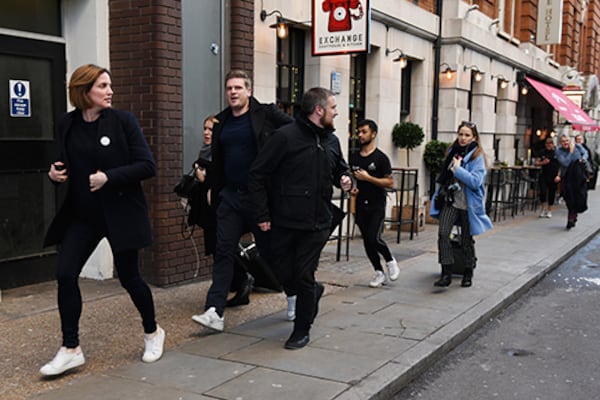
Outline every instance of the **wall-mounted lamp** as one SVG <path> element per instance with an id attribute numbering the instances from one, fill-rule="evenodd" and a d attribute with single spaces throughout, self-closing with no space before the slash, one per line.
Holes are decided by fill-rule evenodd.
<path id="1" fill-rule="evenodd" d="M 496 19 L 492 20 L 490 24 L 488 29 L 491 30 L 492 28 L 493 27 L 499 24 L 500 23 L 500 19 Z"/>
<path id="2" fill-rule="evenodd" d="M 479 9 L 479 5 L 475 4 L 469 7 L 465 13 L 464 19 L 465 18 L 467 18 L 468 14 L 473 11 Z"/>
<path id="3" fill-rule="evenodd" d="M 386 56 L 397 52 L 401 53 L 396 58 L 391 61 L 395 62 L 399 62 L 401 64 L 399 64 L 402 69 L 406 67 L 408 63 L 408 59 L 406 55 L 404 54 L 402 50 L 397 48 L 392 50 L 386 48 L 386 53 L 385 51 Z"/>
<path id="4" fill-rule="evenodd" d="M 441 72 L 445 74 L 447 80 L 451 80 L 452 78 L 452 74 L 457 70 L 452 69 L 449 64 L 444 62 L 445 63 L 440 64 L 440 68 Z M 447 67 L 445 69 L 441 69 L 445 66 Z"/>
<path id="5" fill-rule="evenodd" d="M 523 96 L 526 96 L 528 93 L 529 89 L 528 85 L 524 84 L 521 87 L 520 91 Z"/>
<path id="6" fill-rule="evenodd" d="M 476 82 L 480 82 L 482 79 L 484 72 L 483 72 L 475 65 L 467 66 L 465 65 L 463 69 L 465 72 L 470 69 L 472 71 L 472 75 L 474 79 Z"/>
<path id="7" fill-rule="evenodd" d="M 283 39 L 287 38 L 288 34 L 288 29 L 287 22 L 280 11 L 276 9 L 268 13 L 265 9 L 262 9 L 260 13 L 260 19 L 264 22 L 266 18 L 276 13 L 277 17 L 276 24 L 269 26 L 276 29 L 277 35 L 278 38 Z"/>
<path id="8" fill-rule="evenodd" d="M 500 74 L 501 75 L 491 75 L 491 77 L 492 81 L 495 77 L 497 79 L 499 83 L 501 88 L 504 89 L 508 86 L 509 81 L 504 76 Z"/>

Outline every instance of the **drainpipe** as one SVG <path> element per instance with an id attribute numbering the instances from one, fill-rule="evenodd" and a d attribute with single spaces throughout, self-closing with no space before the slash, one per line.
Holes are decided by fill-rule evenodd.
<path id="1" fill-rule="evenodd" d="M 441 54 L 442 26 L 442 8 L 443 0 L 437 0 L 437 14 L 439 18 L 438 34 L 434 43 L 434 73 L 433 96 L 432 125 L 431 139 L 436 141 L 438 137 L 439 103 L 439 90 L 440 82 L 439 82 Z"/>

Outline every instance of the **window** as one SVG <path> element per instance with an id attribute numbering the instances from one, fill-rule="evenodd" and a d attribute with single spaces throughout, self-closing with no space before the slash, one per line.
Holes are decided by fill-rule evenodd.
<path id="1" fill-rule="evenodd" d="M 348 147 L 351 152 L 358 149 L 357 125 L 359 121 L 365 118 L 365 106 L 366 84 L 366 71 L 367 57 L 365 53 L 351 55 L 350 78 L 349 121 L 349 128 Z"/>
<path id="2" fill-rule="evenodd" d="M 2 4 L 2 12 L 0 12 L 0 27 L 23 31 L 25 31 L 58 36 L 62 36 L 61 27 L 60 0 L 30 0 L 26 1 L 4 1 Z"/>
<path id="3" fill-rule="evenodd" d="M 404 122 L 409 120 L 410 113 L 411 107 L 411 81 L 413 62 L 410 60 L 408 60 L 406 67 L 402 69 L 401 76 L 400 110 L 400 120 Z"/>
<path id="4" fill-rule="evenodd" d="M 300 102 L 304 89 L 304 47 L 305 35 L 304 31 L 297 29 L 289 29 L 288 37 L 284 39 L 277 39 L 277 104 L 281 110 L 291 115 L 295 115 L 300 106 Z"/>
<path id="5" fill-rule="evenodd" d="M 521 14 L 521 2 L 514 0 L 498 0 L 498 17 L 500 20 L 500 35 L 512 41 L 518 41 L 520 26 L 519 17 Z"/>

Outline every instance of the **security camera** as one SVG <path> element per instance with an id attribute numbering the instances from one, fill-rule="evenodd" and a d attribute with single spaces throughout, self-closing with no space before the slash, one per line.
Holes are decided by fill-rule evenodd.
<path id="1" fill-rule="evenodd" d="M 210 46 L 210 50 L 214 55 L 218 55 L 219 51 L 219 45 L 215 43 L 212 43 Z"/>

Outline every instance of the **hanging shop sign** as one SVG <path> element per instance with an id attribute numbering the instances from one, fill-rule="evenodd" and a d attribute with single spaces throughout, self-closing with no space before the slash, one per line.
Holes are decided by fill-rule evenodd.
<path id="1" fill-rule="evenodd" d="M 312 0 L 312 17 L 313 35 L 312 52 L 313 56 L 369 52 L 370 48 L 369 34 L 370 30 L 370 0 Z"/>
<path id="2" fill-rule="evenodd" d="M 555 44 L 561 44 L 562 28 L 563 2 L 562 0 L 540 0 L 538 4 L 537 29 L 536 36 L 536 45 Z"/>

